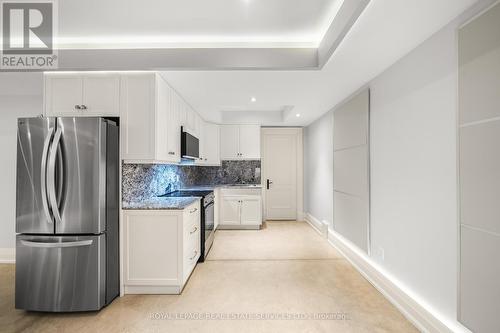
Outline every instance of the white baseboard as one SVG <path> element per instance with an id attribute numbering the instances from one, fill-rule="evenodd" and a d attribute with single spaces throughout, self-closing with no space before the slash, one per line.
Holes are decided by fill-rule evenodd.
<path id="1" fill-rule="evenodd" d="M 321 221 L 315 218 L 315 217 L 308 213 L 306 213 L 304 219 L 307 223 L 311 225 L 313 229 L 315 229 L 322 237 L 327 238 L 328 236 L 328 223 L 326 223 L 326 221 L 321 222 Z"/>
<path id="2" fill-rule="evenodd" d="M 305 213 L 303 212 L 297 212 L 297 221 L 301 221 L 299 222 L 305 221 Z"/>
<path id="3" fill-rule="evenodd" d="M 3 264 L 11 264 L 15 263 L 15 248 L 0 248 L 0 263 Z"/>
<path id="4" fill-rule="evenodd" d="M 468 329 L 456 322 L 446 318 L 435 311 L 428 305 L 426 305 L 395 279 L 367 255 L 348 240 L 332 230 L 328 230 L 328 242 L 339 251 L 358 271 L 362 275 L 411 322 L 422 332 L 436 333 L 441 332 L 472 333 Z"/>

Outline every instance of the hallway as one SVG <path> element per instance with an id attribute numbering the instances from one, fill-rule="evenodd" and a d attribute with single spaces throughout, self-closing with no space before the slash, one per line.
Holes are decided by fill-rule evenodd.
<path id="1" fill-rule="evenodd" d="M 127 295 L 116 300 L 109 306 L 98 313 L 68 314 L 37 314 L 14 310 L 14 265 L 0 265 L 0 328 L 4 332 L 234 332 L 418 332 L 396 309 L 344 259 L 305 222 L 267 222 L 261 231 L 218 231 L 214 244 L 207 261 L 198 265 L 181 295 Z"/>

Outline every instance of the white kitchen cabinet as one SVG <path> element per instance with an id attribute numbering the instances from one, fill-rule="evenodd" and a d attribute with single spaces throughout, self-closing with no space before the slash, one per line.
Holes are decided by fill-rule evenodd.
<path id="1" fill-rule="evenodd" d="M 191 131 L 195 136 L 197 136 L 196 129 L 196 119 L 197 115 L 193 109 L 186 103 L 183 107 L 186 109 L 187 121 L 186 125 L 187 129 Z"/>
<path id="2" fill-rule="evenodd" d="M 167 153 L 171 158 L 172 162 L 178 162 L 180 159 L 180 136 L 181 132 L 180 117 L 178 103 L 175 99 L 175 91 L 168 86 L 169 106 L 167 121 Z"/>
<path id="3" fill-rule="evenodd" d="M 239 125 L 239 150 L 241 159 L 261 159 L 260 148 L 261 144 L 260 142 L 261 136 L 260 125 Z"/>
<path id="4" fill-rule="evenodd" d="M 45 82 L 44 97 L 44 114 L 47 116 L 119 116 L 120 106 L 120 76 L 116 74 L 92 73 L 83 74 L 53 73 L 47 73 L 44 77 Z"/>
<path id="5" fill-rule="evenodd" d="M 200 142 L 200 160 L 196 160 L 196 164 L 203 165 L 218 166 L 221 164 L 220 153 L 220 136 L 219 125 L 211 123 L 203 122 L 203 126 L 201 131 Z"/>
<path id="6" fill-rule="evenodd" d="M 218 187 L 214 189 L 214 230 L 217 230 L 220 223 L 220 218 L 221 196 L 220 187 L 219 189 Z"/>
<path id="7" fill-rule="evenodd" d="M 222 160 L 234 160 L 239 159 L 239 125 L 220 125 L 220 152 Z"/>
<path id="8" fill-rule="evenodd" d="M 203 132 L 205 124 L 205 122 L 198 114 L 193 111 L 195 114 L 194 132 L 196 135 L 200 140 L 200 142 L 203 138 Z"/>
<path id="9" fill-rule="evenodd" d="M 174 102 L 179 114 L 179 120 L 180 126 L 187 127 L 187 107 L 185 107 L 185 104 L 183 100 L 177 93 L 178 92 L 173 91 L 173 96 Z"/>
<path id="10" fill-rule="evenodd" d="M 204 120 L 197 114 L 195 116 L 195 127 L 193 132 L 194 136 L 198 138 L 199 142 L 199 158 L 194 162 L 199 165 L 203 165 L 207 164 L 208 160 L 205 149 L 206 149 L 206 138 L 204 133 L 205 131 L 205 126 L 206 124 Z"/>
<path id="11" fill-rule="evenodd" d="M 262 223 L 262 208 L 261 189 L 227 189 L 223 188 L 220 192 L 220 201 L 219 224 L 218 228 L 223 229 L 259 229 Z"/>
<path id="12" fill-rule="evenodd" d="M 241 199 L 240 206 L 240 221 L 241 225 L 260 225 L 262 221 L 261 212 L 261 196 L 248 196 L 250 197 L 245 197 Z"/>
<path id="13" fill-rule="evenodd" d="M 124 236 L 124 290 L 126 294 L 180 294 L 187 280 L 195 267 L 200 255 L 200 202 L 198 201 L 182 210 L 123 210 Z"/>
<path id="14" fill-rule="evenodd" d="M 220 225 L 240 225 L 240 204 L 241 198 L 238 196 L 223 196 L 222 199 L 221 210 L 222 208 L 221 220 Z"/>
<path id="15" fill-rule="evenodd" d="M 220 133 L 221 139 L 221 160 L 239 160 L 260 159 L 260 125 L 221 125 Z"/>
<path id="16" fill-rule="evenodd" d="M 142 162 L 146 163 L 167 162 L 180 163 L 180 127 L 174 102 L 172 102 L 173 91 L 160 75 L 152 73 L 131 73 L 121 76 L 121 124 L 122 158 L 127 163 L 133 163 Z"/>

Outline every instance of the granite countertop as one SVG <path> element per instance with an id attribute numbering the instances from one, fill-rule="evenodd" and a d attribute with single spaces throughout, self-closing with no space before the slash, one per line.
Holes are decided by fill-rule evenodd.
<path id="1" fill-rule="evenodd" d="M 200 200 L 202 197 L 152 197 L 154 198 L 145 199 L 140 201 L 132 202 L 134 201 L 123 202 L 122 209 L 127 210 L 182 210 L 193 203 Z"/>
<path id="2" fill-rule="evenodd" d="M 263 185 L 259 184 L 221 184 L 219 185 L 213 185 L 193 186 L 187 187 L 180 189 L 183 190 L 213 190 L 216 188 L 238 188 L 238 189 L 242 188 L 246 189 L 247 188 L 251 189 L 253 188 L 257 189 L 261 189 Z"/>

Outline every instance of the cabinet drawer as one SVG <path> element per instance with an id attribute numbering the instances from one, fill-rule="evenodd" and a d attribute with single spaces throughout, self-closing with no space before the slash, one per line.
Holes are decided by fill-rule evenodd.
<path id="1" fill-rule="evenodd" d="M 197 224 L 192 224 L 189 229 L 184 229 L 183 240 L 183 247 L 184 251 L 185 251 L 192 248 L 198 246 L 199 248 L 201 241 L 200 227 L 199 223 Z"/>
<path id="2" fill-rule="evenodd" d="M 184 217 L 185 225 L 188 224 L 192 223 L 194 221 L 199 221 L 200 219 L 200 201 L 197 201 L 197 202 L 189 206 L 184 209 Z"/>
<path id="3" fill-rule="evenodd" d="M 199 241 L 197 246 L 193 247 L 186 251 L 184 251 L 183 270 L 183 281 L 185 284 L 185 282 L 189 276 L 196 265 L 198 260 L 200 256 L 200 248 Z"/>
<path id="4" fill-rule="evenodd" d="M 192 231 L 195 225 L 199 230 L 200 226 L 201 215 L 200 210 L 200 204 L 199 202 L 194 205 L 192 205 L 188 207 L 184 210 L 183 217 L 183 225 L 184 233 L 188 231 Z"/>

